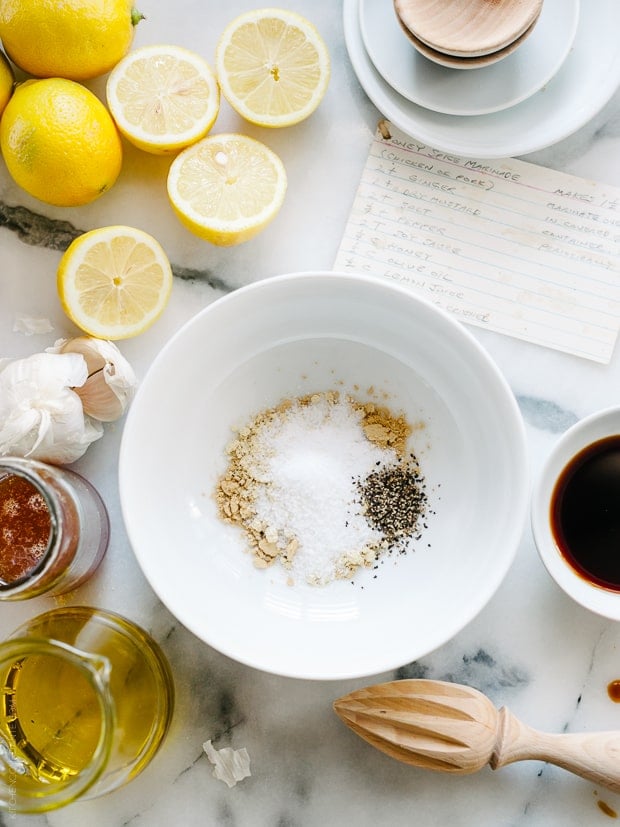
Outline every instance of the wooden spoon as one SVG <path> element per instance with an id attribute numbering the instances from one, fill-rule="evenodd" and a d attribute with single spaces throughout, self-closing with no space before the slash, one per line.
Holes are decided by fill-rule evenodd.
<path id="1" fill-rule="evenodd" d="M 394 0 L 394 9 L 403 26 L 422 42 L 439 52 L 464 57 L 469 57 L 492 53 L 505 47 L 519 37 L 534 23 L 542 8 L 543 0 Z"/>
<path id="2" fill-rule="evenodd" d="M 545 734 L 522 724 L 505 706 L 498 710 L 484 694 L 472 687 L 440 681 L 412 679 L 388 682 L 360 689 L 334 701 L 334 710 L 351 729 L 371 744 L 397 760 L 419 767 L 457 774 L 474 773 L 487 764 L 496 769 L 516 761 L 532 759 L 549 762 L 620 793 L 620 731 L 571 734 Z"/>

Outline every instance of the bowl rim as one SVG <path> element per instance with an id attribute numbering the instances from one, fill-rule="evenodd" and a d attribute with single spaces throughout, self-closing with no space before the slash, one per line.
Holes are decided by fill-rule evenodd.
<path id="1" fill-rule="evenodd" d="M 395 669 L 410 661 L 426 656 L 455 637 L 484 609 L 504 580 L 515 559 L 527 521 L 529 498 L 529 467 L 525 424 L 514 393 L 500 368 L 488 351 L 475 337 L 465 324 L 444 309 L 400 284 L 361 273 L 318 269 L 300 271 L 269 276 L 238 288 L 216 299 L 188 319 L 164 344 L 144 375 L 141 386 L 156 372 L 160 362 L 192 326 L 202 324 L 204 319 L 241 296 L 270 289 L 284 283 L 322 278 L 326 280 L 364 284 L 375 290 L 398 295 L 405 301 L 425 308 L 452 328 L 464 340 L 501 391 L 509 415 L 505 424 L 512 432 L 513 457 L 519 459 L 513 475 L 516 480 L 514 506 L 501 550 L 501 564 L 495 564 L 493 576 L 485 579 L 484 588 L 480 589 L 454 624 L 423 651 L 415 651 L 396 662 L 378 657 L 371 668 L 342 668 L 338 671 L 297 670 L 265 665 L 264 659 L 239 654 L 221 645 L 216 636 L 207 632 L 198 620 L 179 610 L 165 594 L 160 582 L 154 582 L 148 569 L 148 554 L 134 542 L 130 516 L 127 511 L 126 490 L 127 445 L 133 427 L 135 399 L 127 414 L 120 445 L 118 476 L 121 511 L 130 546 L 145 577 L 159 599 L 182 625 L 204 642 L 233 660 L 265 672 L 295 679 L 332 681 L 366 677 Z"/>

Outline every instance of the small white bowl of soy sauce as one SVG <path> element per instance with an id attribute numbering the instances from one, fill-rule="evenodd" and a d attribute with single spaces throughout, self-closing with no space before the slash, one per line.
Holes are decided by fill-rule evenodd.
<path id="1" fill-rule="evenodd" d="M 562 435 L 546 460 L 533 492 L 531 514 L 533 534 L 541 558 L 549 573 L 562 589 L 579 604 L 601 616 L 620 621 L 620 407 L 613 407 L 591 415 L 578 422 Z"/>

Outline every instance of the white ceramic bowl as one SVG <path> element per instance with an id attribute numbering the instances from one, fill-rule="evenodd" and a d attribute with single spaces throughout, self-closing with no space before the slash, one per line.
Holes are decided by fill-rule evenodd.
<path id="1" fill-rule="evenodd" d="M 541 558 L 550 575 L 564 591 L 578 603 L 595 613 L 614 620 L 620 620 L 620 593 L 596 585 L 578 574 L 562 555 L 552 534 L 550 512 L 552 496 L 558 477 L 571 460 L 584 448 L 601 439 L 620 434 L 620 407 L 612 407 L 588 416 L 571 427 L 560 437 L 547 458 L 533 489 L 531 508 L 531 521 L 535 542 Z"/>
<path id="2" fill-rule="evenodd" d="M 145 575 L 167 608 L 198 637 L 232 658 L 266 671 L 298 678 L 339 679 L 376 674 L 419 658 L 450 639 L 482 609 L 505 577 L 522 535 L 528 500 L 524 429 L 513 395 L 493 361 L 467 330 L 444 312 L 395 285 L 367 277 L 329 273 L 301 273 L 269 279 L 238 290 L 208 306 L 178 332 L 157 357 L 142 382 L 125 424 L 120 457 L 120 495 L 128 536 Z M 226 465 L 225 449 L 233 425 L 242 425 L 283 398 L 331 388 L 362 394 L 370 386 L 389 395 L 391 407 L 426 425 L 412 437 L 430 492 L 431 516 L 421 542 L 413 553 L 391 557 L 376 571 L 364 569 L 353 579 L 320 587 L 304 584 L 288 585 L 286 571 L 276 566 L 258 571 L 244 550 L 240 531 L 218 519 L 212 492 Z"/>

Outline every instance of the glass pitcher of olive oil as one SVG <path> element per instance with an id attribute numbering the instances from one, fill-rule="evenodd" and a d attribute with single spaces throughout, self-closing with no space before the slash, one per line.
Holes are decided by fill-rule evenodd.
<path id="1" fill-rule="evenodd" d="M 119 615 L 88 607 L 66 607 L 51 610 L 26 622 L 0 645 L 0 808 L 11 813 L 41 812 L 55 809 L 79 798 L 90 798 L 110 792 L 136 776 L 155 755 L 169 728 L 174 704 L 174 688 L 169 666 L 157 643 L 142 629 Z"/>

